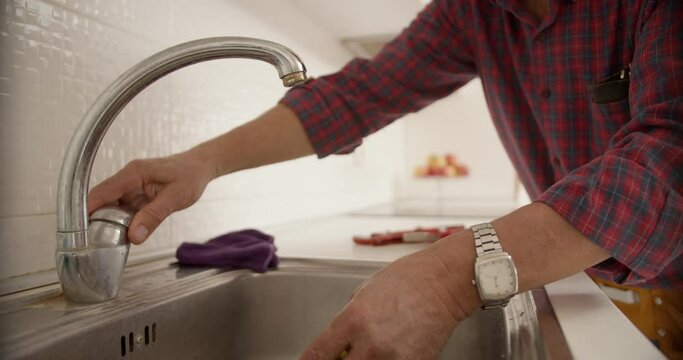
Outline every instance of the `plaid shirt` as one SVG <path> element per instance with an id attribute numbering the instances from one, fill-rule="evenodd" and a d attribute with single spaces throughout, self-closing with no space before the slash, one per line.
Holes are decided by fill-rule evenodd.
<path id="1" fill-rule="evenodd" d="M 280 102 L 297 112 L 318 155 L 350 152 L 365 137 L 407 113 L 414 112 L 453 92 L 476 76 L 480 76 L 497 132 L 531 198 L 549 205 L 588 238 L 609 252 L 613 257 L 588 271 L 614 281 L 652 287 L 683 287 L 683 0 L 647 1 L 550 0 L 550 12 L 540 24 L 519 1 L 434 0 L 407 29 L 371 60 L 354 59 L 337 73 L 317 79 L 290 91 Z M 622 91 L 605 100 L 591 91 L 592 86 L 615 74 L 608 86 Z"/>

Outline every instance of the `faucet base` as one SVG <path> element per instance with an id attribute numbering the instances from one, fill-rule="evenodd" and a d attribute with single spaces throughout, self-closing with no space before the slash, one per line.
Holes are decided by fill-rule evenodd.
<path id="1" fill-rule="evenodd" d="M 68 301 L 79 303 L 96 303 L 106 301 L 114 298 L 118 295 L 119 286 L 129 251 L 130 245 L 125 244 L 112 247 L 92 248 L 64 250 L 58 250 L 56 254 L 56 260 L 59 278 L 64 294 Z"/>

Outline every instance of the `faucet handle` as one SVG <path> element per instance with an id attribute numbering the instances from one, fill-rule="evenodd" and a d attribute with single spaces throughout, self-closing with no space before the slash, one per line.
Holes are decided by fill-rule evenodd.
<path id="1" fill-rule="evenodd" d="M 135 211 L 131 208 L 118 206 L 104 206 L 95 211 L 90 217 L 91 221 L 97 220 L 101 220 L 116 223 L 126 227 L 128 227 L 133 216 Z"/>
<path id="2" fill-rule="evenodd" d="M 107 247 L 129 245 L 127 237 L 127 231 L 135 211 L 131 208 L 116 206 L 106 206 L 95 211 L 91 216 L 88 231 L 89 242 L 95 247 Z"/>

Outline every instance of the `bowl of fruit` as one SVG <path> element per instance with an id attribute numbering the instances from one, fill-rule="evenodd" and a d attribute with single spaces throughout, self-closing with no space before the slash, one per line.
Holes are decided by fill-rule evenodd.
<path id="1" fill-rule="evenodd" d="M 447 153 L 443 155 L 432 154 L 428 156 L 426 160 L 426 165 L 419 165 L 414 168 L 414 176 L 417 178 L 455 178 L 464 177 L 469 174 L 469 170 L 466 165 L 458 161 L 455 155 L 451 153 Z"/>

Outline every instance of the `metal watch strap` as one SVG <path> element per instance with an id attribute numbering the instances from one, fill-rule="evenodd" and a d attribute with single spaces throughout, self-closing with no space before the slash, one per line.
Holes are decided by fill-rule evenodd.
<path id="1" fill-rule="evenodd" d="M 501 246 L 496 232 L 491 223 L 483 223 L 481 224 L 474 225 L 469 228 L 474 233 L 476 253 L 478 257 L 488 253 L 497 252 L 503 252 L 502 246 Z M 507 305 L 510 299 L 506 299 L 495 301 L 485 301 L 480 308 L 483 310 L 489 310 L 501 308 Z M 473 279 L 473 284 L 477 284 L 476 283 Z"/>
<path id="2" fill-rule="evenodd" d="M 495 230 L 490 223 L 482 223 L 470 227 L 470 228 L 474 235 L 476 248 L 477 257 L 489 252 L 503 251 L 498 238 Z"/>

